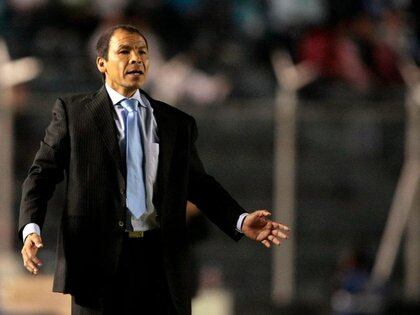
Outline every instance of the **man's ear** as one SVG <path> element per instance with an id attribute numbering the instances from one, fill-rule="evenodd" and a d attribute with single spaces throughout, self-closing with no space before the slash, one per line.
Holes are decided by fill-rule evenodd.
<path id="1" fill-rule="evenodd" d="M 98 69 L 101 73 L 105 74 L 106 70 L 106 60 L 102 57 L 97 57 L 96 60 L 96 64 Z"/>

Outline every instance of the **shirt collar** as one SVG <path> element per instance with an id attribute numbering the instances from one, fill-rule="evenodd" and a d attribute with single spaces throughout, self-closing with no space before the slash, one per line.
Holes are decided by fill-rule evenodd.
<path id="1" fill-rule="evenodd" d="M 127 99 L 127 97 L 122 95 L 113 89 L 106 83 L 105 82 L 105 87 L 109 96 L 110 96 L 112 102 L 114 106 L 119 105 L 119 104 L 123 99 Z M 140 93 L 138 89 L 137 89 L 133 96 L 130 97 L 130 99 L 135 99 L 140 102 L 138 103 L 142 106 L 147 108 L 147 106 L 143 100 Z"/>

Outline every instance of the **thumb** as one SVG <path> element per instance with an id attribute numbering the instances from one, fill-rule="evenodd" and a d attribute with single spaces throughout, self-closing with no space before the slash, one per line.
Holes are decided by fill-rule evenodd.
<path id="1" fill-rule="evenodd" d="M 43 244 L 41 236 L 38 235 L 34 233 L 30 237 L 30 239 L 35 246 L 35 247 L 40 248 L 44 247 L 43 246 Z"/>
<path id="2" fill-rule="evenodd" d="M 266 217 L 271 215 L 271 213 L 269 211 L 265 210 L 258 210 L 257 213 L 256 213 L 258 217 Z"/>

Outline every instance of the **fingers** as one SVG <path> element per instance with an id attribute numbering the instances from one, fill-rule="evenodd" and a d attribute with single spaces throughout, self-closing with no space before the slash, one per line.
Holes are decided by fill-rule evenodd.
<path id="1" fill-rule="evenodd" d="M 277 246 L 282 244 L 282 242 L 281 240 L 277 238 L 272 235 L 269 235 L 267 238 L 262 240 L 261 242 L 265 247 L 270 248 L 271 246 L 271 244 L 277 245 Z"/>
<path id="2" fill-rule="evenodd" d="M 264 240 L 260 242 L 265 246 L 265 247 L 270 248 L 271 246 L 270 242 L 268 240 Z"/>
<path id="3" fill-rule="evenodd" d="M 272 230 L 272 227 L 270 222 L 268 222 L 265 227 L 258 235 L 256 239 L 257 241 L 261 241 L 266 239 L 270 234 Z"/>
<path id="4" fill-rule="evenodd" d="M 273 226 L 274 228 L 282 230 L 287 232 L 291 230 L 288 226 L 281 224 L 278 222 L 272 221 Z"/>
<path id="5" fill-rule="evenodd" d="M 42 240 L 39 236 L 35 234 L 31 234 L 25 239 L 25 243 L 21 251 L 24 267 L 31 273 L 35 275 L 39 273 L 39 267 L 42 266 L 42 262 L 36 257 L 38 249 L 43 248 Z"/>
<path id="6" fill-rule="evenodd" d="M 287 231 L 290 231 L 291 230 L 288 226 L 280 224 L 279 222 L 278 224 L 280 229 Z"/>
<path id="7" fill-rule="evenodd" d="M 281 245 L 284 240 L 288 239 L 288 234 L 284 233 L 279 230 L 273 229 L 275 230 L 268 230 L 260 234 L 258 238 L 257 238 L 262 244 L 268 248 L 271 247 L 271 244 L 277 245 Z"/>
<path id="8" fill-rule="evenodd" d="M 38 274 L 39 270 L 39 267 L 42 266 L 42 262 L 36 257 L 36 251 L 29 249 L 28 249 L 24 247 L 22 250 L 22 254 L 23 262 L 25 267 L 29 272 L 34 274 Z"/>
<path id="9" fill-rule="evenodd" d="M 39 267 L 31 260 L 29 259 L 25 259 L 24 261 L 24 265 L 27 270 L 31 273 L 35 275 L 37 275 L 39 271 Z"/>
<path id="10" fill-rule="evenodd" d="M 281 232 L 280 230 L 275 230 L 275 229 L 271 231 L 271 233 L 272 235 L 280 237 L 282 239 L 288 239 L 288 233 Z"/>
<path id="11" fill-rule="evenodd" d="M 279 239 L 272 235 L 270 235 L 267 237 L 269 241 L 270 241 L 276 245 L 280 245 L 281 241 Z"/>

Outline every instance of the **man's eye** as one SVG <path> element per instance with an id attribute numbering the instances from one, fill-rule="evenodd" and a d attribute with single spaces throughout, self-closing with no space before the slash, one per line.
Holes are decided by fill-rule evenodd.
<path id="1" fill-rule="evenodd" d="M 120 53 L 123 54 L 127 54 L 130 52 L 127 50 L 121 50 Z"/>

